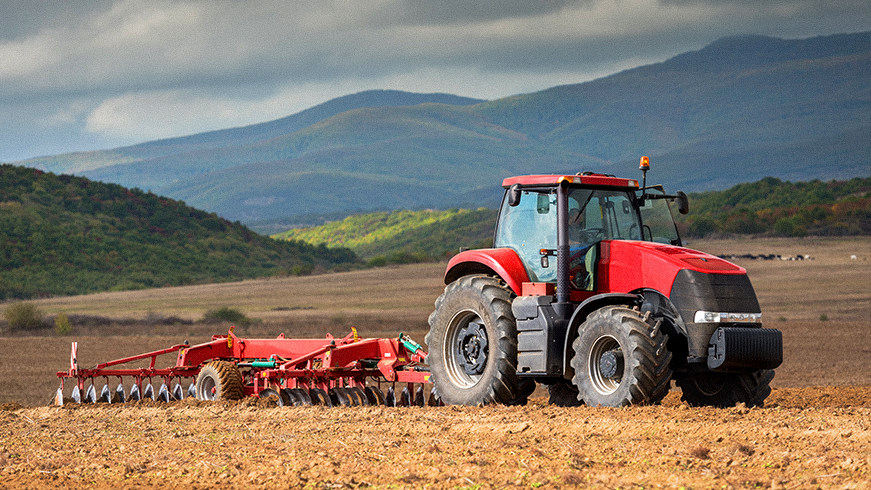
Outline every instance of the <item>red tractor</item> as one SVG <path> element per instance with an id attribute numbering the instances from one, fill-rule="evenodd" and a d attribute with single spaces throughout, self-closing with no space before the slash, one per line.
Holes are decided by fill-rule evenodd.
<path id="1" fill-rule="evenodd" d="M 463 251 L 451 259 L 445 275 L 446 287 L 429 318 L 428 359 L 435 389 L 444 403 L 474 405 L 482 403 L 523 404 L 539 382 L 547 386 L 552 404 L 617 406 L 657 403 L 668 393 L 672 380 L 681 388 L 683 400 L 692 405 L 732 406 L 738 403 L 760 407 L 771 390 L 769 385 L 782 359 L 782 332 L 762 327 L 760 307 L 745 269 L 718 257 L 683 247 L 668 204 L 673 202 L 682 214 L 689 212 L 686 194 L 666 195 L 661 185 L 646 186 L 647 158 L 642 157 L 643 182 L 588 172 L 572 175 L 533 175 L 504 179 L 505 192 L 495 231 L 494 248 Z"/>

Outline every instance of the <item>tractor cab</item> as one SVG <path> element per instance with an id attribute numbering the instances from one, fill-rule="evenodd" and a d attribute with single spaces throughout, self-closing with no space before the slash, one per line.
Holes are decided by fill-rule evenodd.
<path id="1" fill-rule="evenodd" d="M 686 213 L 686 196 L 682 193 L 672 196 L 666 195 L 661 185 L 640 188 L 636 180 L 617 178 L 613 176 L 586 172 L 573 176 L 560 175 L 546 176 L 537 175 L 509 178 L 502 183 L 506 191 L 497 222 L 494 240 L 494 248 L 513 250 L 521 260 L 531 283 L 558 283 L 557 259 L 560 233 L 564 230 L 568 248 L 568 285 L 572 291 L 596 291 L 596 265 L 601 254 L 600 244 L 604 241 L 619 240 L 647 241 L 679 246 L 681 242 L 668 201 L 678 200 L 680 211 Z M 559 210 L 560 195 L 566 202 L 566 208 L 561 218 Z M 574 301 L 580 296 L 570 293 Z"/>

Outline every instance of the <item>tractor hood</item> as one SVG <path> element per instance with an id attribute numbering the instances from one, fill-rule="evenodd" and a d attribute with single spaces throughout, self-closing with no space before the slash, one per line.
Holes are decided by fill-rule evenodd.
<path id="1" fill-rule="evenodd" d="M 705 274 L 746 276 L 746 269 L 713 255 L 686 248 L 652 242 L 615 240 L 602 242 L 601 249 L 602 261 L 600 269 L 607 277 L 601 278 L 607 281 L 608 290 L 624 292 L 636 291 L 643 288 L 654 289 L 667 296 L 671 290 L 678 273 L 684 269 Z"/>

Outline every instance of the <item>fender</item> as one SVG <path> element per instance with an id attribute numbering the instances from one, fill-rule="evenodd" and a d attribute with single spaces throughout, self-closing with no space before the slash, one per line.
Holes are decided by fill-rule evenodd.
<path id="1" fill-rule="evenodd" d="M 521 260 L 515 251 L 509 248 L 492 248 L 463 251 L 450 259 L 444 279 L 445 284 L 449 284 L 461 277 L 472 274 L 485 274 L 498 276 L 512 289 L 515 294 L 520 295 L 523 282 L 529 282 L 529 277 Z"/>
<path id="2" fill-rule="evenodd" d="M 641 305 L 644 298 L 639 294 L 617 293 L 604 293 L 592 296 L 581 303 L 572 315 L 566 335 L 563 350 L 563 373 L 567 373 L 571 372 L 571 359 L 572 345 L 577 333 L 577 328 L 586 318 L 589 314 L 598 309 L 606 306 L 619 305 Z"/>

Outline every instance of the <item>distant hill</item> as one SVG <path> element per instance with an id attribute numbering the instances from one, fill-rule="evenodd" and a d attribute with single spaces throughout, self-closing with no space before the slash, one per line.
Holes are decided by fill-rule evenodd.
<path id="1" fill-rule="evenodd" d="M 702 237 L 714 235 L 834 236 L 871 235 L 871 178 L 836 181 L 786 182 L 768 176 L 758 182 L 737 185 L 727 190 L 690 194 L 690 213 L 685 216 L 674 213 L 683 237 Z M 374 265 L 440 260 L 454 255 L 460 247 L 481 248 L 491 247 L 497 212 L 489 209 L 467 210 L 452 209 L 447 211 L 396 211 L 355 215 L 319 226 L 295 229 L 272 236 L 277 239 L 292 239 L 320 245 L 347 247 Z"/>
<path id="2" fill-rule="evenodd" d="M 483 208 L 476 210 L 452 209 L 444 211 L 405 211 L 382 212 L 349 216 L 342 220 L 315 227 L 300 228 L 273 235 L 277 240 L 296 240 L 318 245 L 349 248 L 372 264 L 412 262 L 448 258 L 457 252 L 460 247 L 479 248 L 492 246 L 492 242 L 496 215 L 496 210 Z"/>
<path id="3" fill-rule="evenodd" d="M 631 69 L 597 80 L 486 102 L 468 99 L 389 92 L 355 94 L 271 123 L 106 151 L 65 155 L 23 162 L 33 167 L 82 173 L 90 178 L 153 190 L 229 218 L 249 222 L 303 215 L 349 214 L 376 210 L 497 207 L 502 178 L 515 174 L 593 171 L 636 176 L 638 156 L 651 156 L 651 179 L 685 191 L 717 190 L 769 176 L 793 181 L 844 179 L 869 176 L 871 144 L 871 32 L 789 40 L 758 36 L 731 37 L 660 63 Z"/>
<path id="4" fill-rule="evenodd" d="M 94 182 L 84 178 L 48 173 L 24 167 L 1 165 L 0 173 L 0 299 L 81 294 L 104 291 L 221 282 L 284 274 L 307 274 L 316 269 L 326 270 L 349 268 L 359 264 L 359 260 L 349 249 L 318 247 L 298 242 L 279 242 L 254 233 L 242 225 L 190 207 L 181 202 L 138 190 L 129 190 L 117 185 Z"/>

